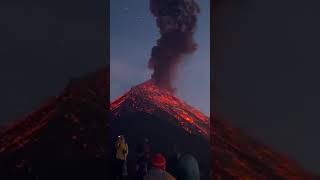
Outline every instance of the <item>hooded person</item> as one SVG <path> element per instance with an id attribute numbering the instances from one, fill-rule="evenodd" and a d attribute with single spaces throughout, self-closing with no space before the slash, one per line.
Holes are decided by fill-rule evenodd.
<path id="1" fill-rule="evenodd" d="M 191 155 L 189 154 L 183 154 L 179 159 L 176 165 L 175 174 L 177 180 L 200 180 L 200 172 L 197 160 Z"/>
<path id="2" fill-rule="evenodd" d="M 166 171 L 166 161 L 165 157 L 161 154 L 156 154 L 152 159 L 152 169 L 148 172 L 144 178 L 144 180 L 176 180 L 172 175 L 167 172 Z"/>

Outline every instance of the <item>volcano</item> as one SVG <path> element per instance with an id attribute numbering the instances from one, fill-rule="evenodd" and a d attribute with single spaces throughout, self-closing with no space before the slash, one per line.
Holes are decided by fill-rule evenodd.
<path id="1" fill-rule="evenodd" d="M 181 151 L 193 154 L 199 162 L 203 179 L 207 179 L 208 172 L 210 167 L 212 177 L 217 180 L 250 179 L 262 180 L 266 179 L 303 180 L 311 180 L 316 178 L 288 158 L 253 140 L 242 132 L 220 118 L 212 116 L 209 124 L 209 118 L 168 91 L 159 88 L 149 81 L 134 87 L 122 96 L 110 104 L 109 98 L 109 81 L 107 70 L 103 69 L 84 77 L 72 80 L 60 95 L 52 98 L 35 110 L 0 131 L 0 179 L 10 180 L 20 179 L 31 180 L 37 179 L 41 180 L 66 179 L 110 179 L 110 165 L 113 143 L 110 139 L 124 133 L 129 144 L 129 165 L 130 169 L 135 159 L 134 150 L 135 143 L 146 137 L 150 139 L 153 151 L 161 151 L 166 154 L 172 150 L 172 144 L 179 144 Z"/>

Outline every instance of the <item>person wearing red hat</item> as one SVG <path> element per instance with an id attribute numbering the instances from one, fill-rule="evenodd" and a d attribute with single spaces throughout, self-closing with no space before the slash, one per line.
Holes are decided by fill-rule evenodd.
<path id="1" fill-rule="evenodd" d="M 166 171 L 166 161 L 165 157 L 161 154 L 156 154 L 152 159 L 152 165 L 153 167 L 147 174 L 144 178 L 144 180 L 176 180 L 172 175 L 167 172 Z"/>

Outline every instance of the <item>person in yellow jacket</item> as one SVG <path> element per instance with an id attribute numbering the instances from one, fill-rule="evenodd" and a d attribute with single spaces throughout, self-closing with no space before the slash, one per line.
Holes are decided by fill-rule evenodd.
<path id="1" fill-rule="evenodd" d="M 124 136 L 123 135 L 119 135 L 121 136 L 118 136 L 118 139 L 116 143 L 116 153 L 117 167 L 117 171 L 116 176 L 117 174 L 117 179 L 121 179 L 120 180 L 124 179 L 124 177 L 128 175 L 127 172 L 127 167 L 126 162 L 128 154 L 128 144 L 127 144 Z"/>

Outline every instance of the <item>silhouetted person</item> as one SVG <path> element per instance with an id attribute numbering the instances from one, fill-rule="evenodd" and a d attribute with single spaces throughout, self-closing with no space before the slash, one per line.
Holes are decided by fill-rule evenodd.
<path id="1" fill-rule="evenodd" d="M 178 164 L 181 154 L 178 149 L 177 145 L 175 144 L 174 143 L 173 150 L 173 151 L 169 156 L 167 164 L 167 171 L 175 177 L 177 177 L 177 168 Z"/>
<path id="2" fill-rule="evenodd" d="M 150 160 L 151 152 L 151 147 L 150 142 L 148 138 L 146 138 L 144 139 L 143 148 L 144 156 L 149 160 Z"/>
<path id="3" fill-rule="evenodd" d="M 136 171 L 136 180 L 143 180 L 144 177 L 147 173 L 149 168 L 149 164 L 148 160 L 145 155 L 144 153 L 143 146 L 142 144 L 138 144 L 137 148 L 136 149 L 137 156 Z"/>
<path id="4" fill-rule="evenodd" d="M 127 173 L 127 168 L 126 161 L 128 153 L 128 145 L 125 140 L 125 138 L 122 134 L 121 136 L 118 136 L 118 139 L 116 143 L 116 179 L 121 179 L 119 180 L 125 179 L 124 176 L 125 178 L 128 174 Z"/>
<path id="5" fill-rule="evenodd" d="M 169 156 L 168 161 L 168 169 L 167 167 L 168 172 L 174 176 L 177 180 L 199 180 L 200 178 L 200 173 L 198 163 L 197 161 L 192 155 L 188 154 L 183 154 L 179 152 L 178 147 L 177 145 L 174 145 L 172 154 Z"/>
<path id="6" fill-rule="evenodd" d="M 165 170 L 166 168 L 166 161 L 165 157 L 161 154 L 156 154 L 152 159 L 152 168 L 147 174 L 144 178 L 144 180 L 175 180 L 175 178 Z"/>
<path id="7" fill-rule="evenodd" d="M 176 179 L 179 180 L 200 180 L 200 172 L 197 160 L 191 155 L 189 154 L 183 154 L 185 155 L 181 155 L 177 163 L 176 170 Z"/>

